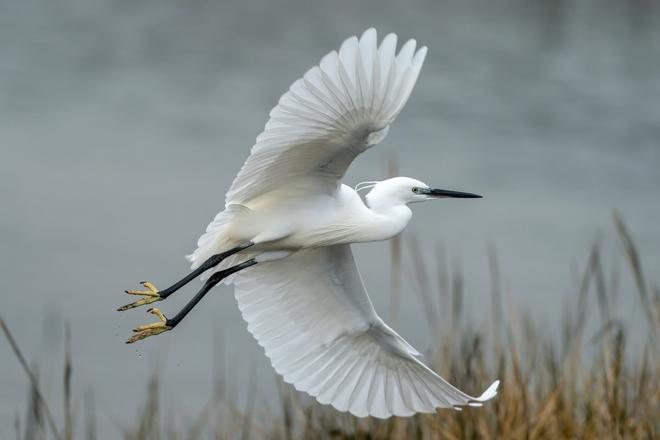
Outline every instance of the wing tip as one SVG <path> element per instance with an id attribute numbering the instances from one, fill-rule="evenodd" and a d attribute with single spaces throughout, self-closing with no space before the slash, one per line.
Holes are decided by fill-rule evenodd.
<path id="1" fill-rule="evenodd" d="M 489 400 L 493 398 L 497 395 L 498 391 L 497 392 L 500 382 L 499 378 L 493 382 L 479 397 L 475 399 L 478 402 L 484 402 Z"/>
<path id="2" fill-rule="evenodd" d="M 476 398 L 472 398 L 468 401 L 466 405 L 454 405 L 454 409 L 460 410 L 459 408 L 464 406 L 475 407 L 482 407 L 485 402 L 492 399 L 498 394 L 497 390 L 501 381 L 498 379 L 493 382 L 480 396 Z"/>
<path id="3" fill-rule="evenodd" d="M 428 52 L 428 46 L 423 46 L 416 51 L 416 55 L 419 59 L 424 60 Z"/>
<path id="4" fill-rule="evenodd" d="M 400 52 L 404 50 L 404 49 L 409 50 L 414 53 L 417 45 L 417 40 L 414 38 L 409 38 L 403 45 Z"/>
<path id="5" fill-rule="evenodd" d="M 375 39 L 377 35 L 377 29 L 376 31 L 375 27 L 370 27 L 364 31 L 361 35 L 360 40 L 362 40 L 366 38 L 364 37 L 369 37 L 369 38 L 373 35 Z"/>

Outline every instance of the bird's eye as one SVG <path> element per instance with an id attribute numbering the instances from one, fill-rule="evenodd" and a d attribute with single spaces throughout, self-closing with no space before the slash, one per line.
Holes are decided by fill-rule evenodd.
<path id="1" fill-rule="evenodd" d="M 417 194 L 418 192 L 419 194 L 419 188 L 417 187 L 413 187 L 412 190 L 412 192 Z"/>

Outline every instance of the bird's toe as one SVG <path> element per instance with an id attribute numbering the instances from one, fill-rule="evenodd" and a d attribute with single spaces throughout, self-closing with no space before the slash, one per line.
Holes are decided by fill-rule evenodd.
<path id="1" fill-rule="evenodd" d="M 159 301 L 163 299 L 160 295 L 160 291 L 151 283 L 146 281 L 142 281 L 141 284 L 148 290 L 125 290 L 125 293 L 132 295 L 140 295 L 145 297 L 132 303 L 130 303 L 125 305 L 118 308 L 117 311 L 125 311 L 137 307 Z"/>
<path id="2" fill-rule="evenodd" d="M 153 323 L 139 326 L 132 330 L 137 334 L 134 335 L 126 341 L 127 345 L 133 343 L 151 336 L 154 336 L 170 330 L 174 327 L 167 324 L 167 319 L 163 313 L 157 308 L 152 308 L 148 310 L 148 312 L 158 317 L 160 321 Z"/>

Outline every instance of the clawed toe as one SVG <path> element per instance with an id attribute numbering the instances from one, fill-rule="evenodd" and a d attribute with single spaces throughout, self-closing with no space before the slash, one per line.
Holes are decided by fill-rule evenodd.
<path id="1" fill-rule="evenodd" d="M 167 319 L 163 313 L 157 308 L 152 308 L 147 311 L 159 318 L 159 322 L 144 325 L 136 327 L 133 331 L 137 333 L 126 341 L 127 345 L 148 337 L 157 335 L 170 330 L 174 327 L 167 324 Z"/>
<path id="2" fill-rule="evenodd" d="M 125 290 L 125 293 L 132 295 L 141 295 L 145 297 L 130 304 L 127 304 L 117 309 L 117 311 L 124 311 L 140 306 L 153 303 L 154 302 L 160 301 L 163 299 L 160 295 L 160 291 L 151 283 L 146 281 L 140 283 L 148 290 Z"/>

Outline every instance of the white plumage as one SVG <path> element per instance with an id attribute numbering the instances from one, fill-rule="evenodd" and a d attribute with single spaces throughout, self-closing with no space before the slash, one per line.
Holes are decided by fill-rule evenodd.
<path id="1" fill-rule="evenodd" d="M 410 39 L 394 57 L 397 37 L 390 33 L 377 49 L 376 31 L 370 28 L 361 38 L 351 37 L 342 43 L 339 53 L 332 51 L 322 59 L 320 65 L 309 70 L 289 88 L 270 113 L 270 118 L 226 196 L 226 204 L 244 203 L 293 179 L 305 179 L 311 177 L 316 183 L 309 190 L 330 193 L 335 190 L 339 181 L 354 158 L 368 147 L 381 141 L 391 123 L 405 104 L 415 83 L 427 52 L 425 46 L 415 53 L 416 41 Z"/>
<path id="2" fill-rule="evenodd" d="M 237 277 L 235 295 L 249 330 L 264 349 L 274 368 L 287 382 L 317 398 L 320 403 L 330 404 L 341 411 L 348 411 L 357 416 L 372 416 L 384 418 L 394 415 L 405 416 L 420 412 L 434 412 L 436 408 L 448 408 L 480 403 L 494 396 L 496 383 L 479 397 L 472 397 L 455 388 L 414 357 L 418 352 L 393 330 L 377 315 L 365 290 L 348 244 L 336 246 L 302 250 L 284 259 L 264 265 Z"/>
<path id="3" fill-rule="evenodd" d="M 397 36 L 389 33 L 378 47 L 375 29 L 368 29 L 359 40 L 355 36 L 345 40 L 338 52 L 332 51 L 289 88 L 272 111 L 266 125 L 227 194 L 225 210 L 218 215 L 198 241 L 198 247 L 189 258 L 194 269 L 211 256 L 250 240 L 256 245 L 223 261 L 214 271 L 226 268 L 253 257 L 261 262 L 225 280 L 234 283 L 236 298 L 249 330 L 264 348 L 275 370 L 298 389 L 316 397 L 318 401 L 359 416 L 387 417 L 468 405 L 478 405 L 496 395 L 497 380 L 480 397 L 472 397 L 453 387 L 416 358 L 419 353 L 379 318 L 365 290 L 350 249 L 350 243 L 387 239 L 401 232 L 412 216 L 408 203 L 444 196 L 415 179 L 397 178 L 377 183 L 367 197 L 367 207 L 353 190 L 340 182 L 354 157 L 382 140 L 409 97 L 427 53 L 426 46 L 416 51 L 416 40 L 408 40 L 396 55 Z"/>

